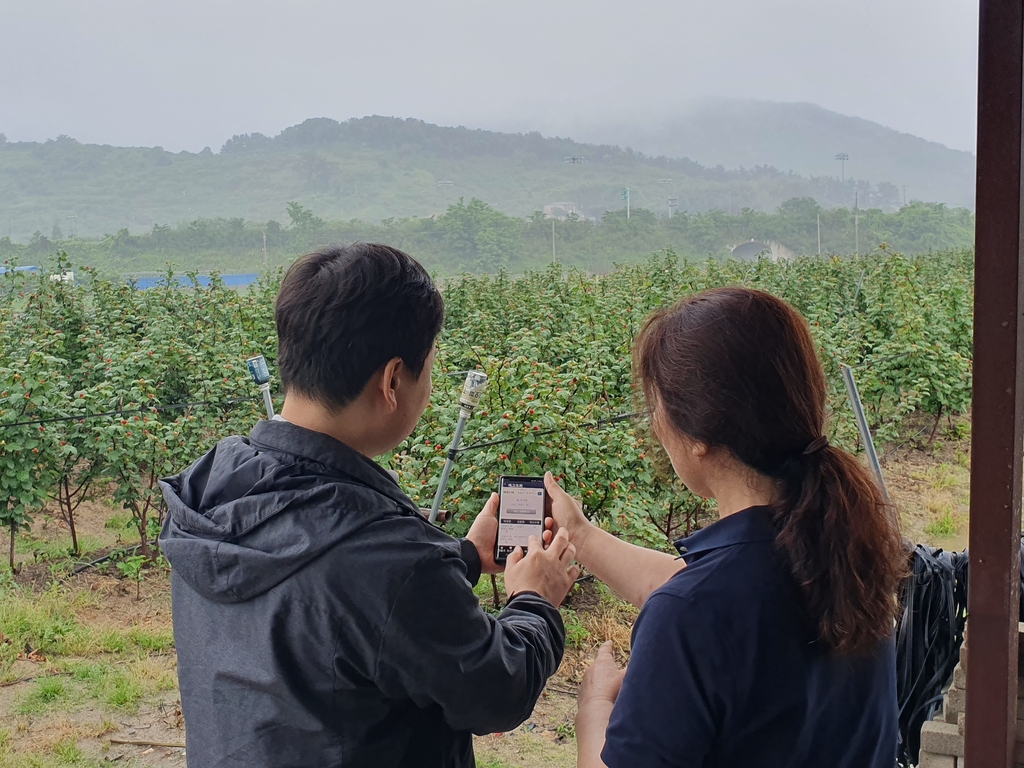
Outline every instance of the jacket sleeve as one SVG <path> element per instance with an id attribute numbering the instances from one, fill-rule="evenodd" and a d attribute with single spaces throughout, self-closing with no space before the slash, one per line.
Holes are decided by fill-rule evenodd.
<path id="1" fill-rule="evenodd" d="M 465 565 L 455 551 L 441 547 L 420 561 L 400 590 L 384 630 L 374 676 L 375 683 L 386 696 L 410 699 L 420 707 L 438 704 L 451 728 L 481 734 L 512 730 L 528 718 L 549 677 L 558 669 L 564 650 L 564 629 L 559 611 L 545 599 L 528 593 L 514 598 L 497 618 L 483 612 L 465 576 Z"/>

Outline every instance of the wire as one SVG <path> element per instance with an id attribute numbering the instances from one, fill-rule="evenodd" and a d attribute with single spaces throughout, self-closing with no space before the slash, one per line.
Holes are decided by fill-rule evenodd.
<path id="1" fill-rule="evenodd" d="M 32 425 L 72 421 L 83 421 L 87 419 L 132 414 L 150 413 L 160 411 L 185 409 L 190 407 L 205 406 L 223 407 L 229 405 L 258 400 L 257 396 L 234 398 L 218 402 L 210 401 L 200 401 L 161 405 L 154 405 L 143 408 L 121 409 L 105 412 L 90 413 L 34 420 L 28 420 L 9 423 L 0 423 L 0 429 Z"/>
<path id="2" fill-rule="evenodd" d="M 487 442 L 477 443 L 457 449 L 456 453 L 460 453 L 490 447 L 517 442 L 528 436 L 533 437 L 539 437 L 566 432 L 562 429 L 552 429 L 547 431 L 528 432 L 518 436 Z M 639 413 L 626 413 L 589 423 L 581 424 L 580 428 L 591 429 L 637 417 Z"/>

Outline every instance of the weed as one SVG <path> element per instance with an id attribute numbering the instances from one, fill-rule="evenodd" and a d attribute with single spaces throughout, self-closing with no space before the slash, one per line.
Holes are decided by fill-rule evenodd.
<path id="1" fill-rule="evenodd" d="M 70 765 L 76 765 L 81 762 L 83 755 L 74 738 L 66 738 L 59 741 L 53 745 L 52 750 L 55 757 L 62 763 Z"/>
<path id="2" fill-rule="evenodd" d="M 141 686 L 122 673 L 111 673 L 108 683 L 105 703 L 114 708 L 129 712 L 135 712 L 144 693 Z"/>
<path id="3" fill-rule="evenodd" d="M 116 563 L 117 568 L 125 578 L 136 581 L 136 600 L 140 600 L 140 595 L 141 583 L 144 577 L 144 568 L 147 562 L 148 558 L 143 555 L 135 555 L 126 557 Z"/>
<path id="4" fill-rule="evenodd" d="M 15 710 L 18 714 L 27 715 L 35 715 L 43 713 L 51 709 L 67 697 L 68 691 L 64 681 L 61 677 L 52 676 L 40 678 L 36 682 L 36 687 L 32 690 L 17 703 Z"/>
<path id="5" fill-rule="evenodd" d="M 566 634 L 566 646 L 577 650 L 583 648 L 591 637 L 591 633 L 583 624 L 578 615 L 573 609 L 562 609 L 562 616 Z"/>
<path id="6" fill-rule="evenodd" d="M 136 627 L 127 631 L 126 636 L 126 640 L 140 649 L 147 652 L 163 652 L 174 648 L 173 634 L 170 630 L 159 632 L 149 632 Z"/>
<path id="7" fill-rule="evenodd" d="M 931 536 L 940 537 L 948 537 L 955 536 L 958 531 L 958 526 L 951 509 L 947 506 L 943 511 L 941 516 L 925 527 L 925 533 Z"/>
<path id="8" fill-rule="evenodd" d="M 557 737 L 562 740 L 575 738 L 575 730 L 574 723 L 571 718 L 567 717 L 556 727 Z"/>

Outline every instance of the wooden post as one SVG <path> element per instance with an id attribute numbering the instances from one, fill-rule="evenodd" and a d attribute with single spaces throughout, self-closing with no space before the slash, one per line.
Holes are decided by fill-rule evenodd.
<path id="1" fill-rule="evenodd" d="M 1006 768 L 1014 765 L 1018 661 L 1022 453 L 1024 438 L 1024 303 L 1021 235 L 1022 85 L 1024 78 L 1024 4 L 1019 0 L 980 0 L 977 183 L 973 413 L 970 511 L 970 567 L 968 671 L 970 682 L 966 696 L 966 765 Z"/>

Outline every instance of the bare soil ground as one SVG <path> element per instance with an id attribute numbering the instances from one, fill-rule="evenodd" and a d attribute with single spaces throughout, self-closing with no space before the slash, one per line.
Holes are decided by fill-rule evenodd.
<path id="1" fill-rule="evenodd" d="M 78 531 L 85 553 L 78 561 L 66 556 L 69 539 L 65 525 L 44 515 L 17 545 L 20 572 L 12 578 L 0 565 L 0 768 L 42 768 L 71 765 L 185 766 L 184 725 L 178 698 L 167 570 L 156 568 L 145 571 L 139 584 L 126 577 L 110 560 L 74 574 L 74 569 L 134 543 L 138 533 L 126 526 L 126 514 L 101 501 L 84 505 L 78 512 Z M 476 739 L 480 768 L 576 765 L 573 726 L 576 689 L 595 650 L 605 639 L 612 639 L 621 662 L 628 660 L 631 625 L 637 613 L 591 579 L 576 587 L 564 610 L 569 642 L 565 658 L 529 720 L 514 731 Z M 969 429 L 962 421 L 942 425 L 933 444 L 919 441 L 883 449 L 885 478 L 909 539 L 955 550 L 966 546 Z M 490 584 L 478 588 L 484 603 L 490 601 Z M 8 537 L 0 532 L 0 551 L 6 551 Z"/>

